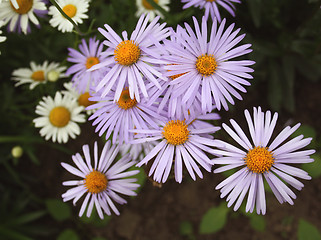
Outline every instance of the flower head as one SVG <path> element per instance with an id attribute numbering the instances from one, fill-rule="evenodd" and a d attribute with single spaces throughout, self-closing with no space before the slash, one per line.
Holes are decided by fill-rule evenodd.
<path id="1" fill-rule="evenodd" d="M 75 24 L 79 24 L 83 23 L 83 19 L 87 19 L 89 17 L 86 14 L 88 10 L 89 5 L 88 0 L 57 0 L 57 3 L 68 17 L 69 17 L 73 20 Z M 72 31 L 74 27 L 72 23 L 66 18 L 61 14 L 55 6 L 50 6 L 49 9 L 49 15 L 53 15 L 49 22 L 50 23 L 52 27 L 58 27 L 58 30 L 63 32 L 70 32 Z"/>
<path id="2" fill-rule="evenodd" d="M 217 142 L 211 137 L 206 137 L 210 134 L 216 132 L 219 128 L 212 125 L 204 127 L 204 125 L 197 123 L 194 125 L 193 123 L 195 119 L 190 118 L 186 120 L 178 119 L 168 119 L 162 122 L 161 126 L 150 130 L 144 130 L 134 129 L 133 132 L 137 133 L 135 140 L 131 141 L 132 144 L 154 141 L 159 141 L 156 145 L 137 165 L 139 167 L 153 159 L 153 162 L 149 172 L 149 176 L 153 174 L 153 179 L 157 182 L 166 182 L 173 166 L 174 170 L 175 180 L 180 183 L 183 177 L 184 165 L 192 179 L 196 180 L 195 172 L 201 179 L 203 175 L 199 167 L 200 166 L 206 170 L 211 171 L 212 162 L 205 153 L 214 154 L 214 150 L 209 147 L 213 147 L 217 146 Z"/>
<path id="3" fill-rule="evenodd" d="M 71 75 L 73 74 L 72 80 L 76 89 L 77 89 L 79 93 L 83 93 L 96 86 L 102 75 L 106 70 L 106 68 L 99 69 L 94 71 L 86 71 L 93 66 L 105 60 L 105 58 L 101 56 L 103 49 L 103 44 L 99 41 L 94 38 L 90 38 L 88 44 L 86 42 L 84 38 L 79 46 L 79 51 L 72 48 L 68 48 L 69 52 L 69 57 L 66 59 L 70 62 L 74 63 L 66 72 L 66 74 Z"/>
<path id="4" fill-rule="evenodd" d="M 79 106 L 83 106 L 85 111 L 85 108 L 95 103 L 94 101 L 88 100 L 91 98 L 91 94 L 88 90 L 82 93 L 79 93 L 74 87 L 71 81 L 63 84 L 66 90 L 65 92 L 63 89 L 62 93 L 68 95 L 72 96 L 70 97 L 77 100 Z M 94 109 L 90 110 L 87 110 L 87 114 L 90 115 L 94 112 Z"/>
<path id="5" fill-rule="evenodd" d="M 305 138 L 301 135 L 285 142 L 301 125 L 297 124 L 293 127 L 285 127 L 276 137 L 272 142 L 271 139 L 276 123 L 278 116 L 276 112 L 272 117 L 270 111 L 262 112 L 260 106 L 258 109 L 254 107 L 253 122 L 247 109 L 245 115 L 248 125 L 252 142 L 250 141 L 241 128 L 234 120 L 230 121 L 235 130 L 233 130 L 225 124 L 222 125 L 225 130 L 242 148 L 236 147 L 228 143 L 220 141 L 224 147 L 220 147 L 217 153 L 223 156 L 213 160 L 214 164 L 220 164 L 227 165 L 214 170 L 214 173 L 222 172 L 230 169 L 241 168 L 218 185 L 215 189 L 220 189 L 222 198 L 228 195 L 227 199 L 228 203 L 228 207 L 235 203 L 234 210 L 236 211 L 240 206 L 246 194 L 248 193 L 246 211 L 253 212 L 255 205 L 258 214 L 265 214 L 266 210 L 265 193 L 264 188 L 263 177 L 267 182 L 280 203 L 287 202 L 291 204 L 296 197 L 295 193 L 287 186 L 290 185 L 298 190 L 302 190 L 303 184 L 294 177 L 308 180 L 312 178 L 304 171 L 299 168 L 292 166 L 292 164 L 308 163 L 314 161 L 308 156 L 316 152 L 313 150 L 299 150 L 305 147 L 311 142 L 312 138 Z"/>
<path id="6" fill-rule="evenodd" d="M 241 85 L 251 85 L 246 79 L 250 79 L 253 77 L 249 73 L 254 71 L 247 66 L 254 64 L 254 62 L 249 60 L 230 60 L 253 51 L 249 48 L 252 44 L 247 44 L 236 47 L 234 46 L 244 38 L 245 34 L 235 37 L 241 29 L 238 29 L 233 32 L 234 24 L 230 25 L 224 32 L 225 22 L 225 18 L 219 26 L 215 20 L 212 26 L 209 35 L 209 42 L 208 39 L 207 22 L 204 16 L 200 27 L 195 17 L 193 17 L 196 35 L 188 24 L 185 24 L 185 29 L 179 26 L 175 34 L 178 34 L 174 41 L 165 41 L 165 48 L 169 52 L 162 57 L 171 63 L 163 67 L 168 71 L 163 75 L 170 76 L 179 76 L 170 82 L 170 85 L 174 85 L 172 97 L 182 96 L 182 103 L 188 108 L 194 102 L 193 100 L 200 92 L 200 98 L 203 113 L 212 111 L 214 104 L 219 111 L 222 105 L 228 111 L 228 106 L 227 101 L 234 105 L 233 96 L 239 99 L 243 99 L 237 91 L 246 92 L 246 89 Z"/>
<path id="7" fill-rule="evenodd" d="M 113 132 L 113 143 L 117 143 L 122 144 L 123 142 L 127 143 L 133 139 L 134 133 L 128 131 L 135 128 L 142 129 L 147 129 L 151 126 L 157 128 L 159 119 L 163 119 L 160 115 L 156 113 L 157 109 L 156 106 L 148 105 L 145 101 L 137 102 L 135 98 L 134 99 L 130 98 L 129 88 L 124 88 L 118 101 L 114 101 L 115 90 L 111 90 L 105 97 L 101 97 L 101 92 L 94 93 L 92 98 L 89 99 L 92 101 L 98 102 L 88 107 L 87 109 L 97 109 L 94 114 L 90 116 L 89 121 L 94 119 L 93 125 L 97 125 L 96 132 L 99 131 L 99 136 L 105 133 L 107 140 Z"/>
<path id="8" fill-rule="evenodd" d="M 9 23 L 9 31 L 15 31 L 22 32 L 26 34 L 31 31 L 30 29 L 29 20 L 38 27 L 40 27 L 39 21 L 36 16 L 40 17 L 44 17 L 47 13 L 47 9 L 45 3 L 41 0 L 18 0 L 16 1 L 3 1 L 0 5 L 0 19 L 4 19 L 5 24 Z M 19 6 L 17 9 L 17 5 Z"/>
<path id="9" fill-rule="evenodd" d="M 46 61 L 41 65 L 37 65 L 34 61 L 30 62 L 30 69 L 28 68 L 20 68 L 13 71 L 12 76 L 12 80 L 17 81 L 16 85 L 14 86 L 18 86 L 23 84 L 30 83 L 30 88 L 31 90 L 35 88 L 36 86 L 40 84 L 44 84 L 48 82 L 48 74 L 53 71 L 59 73 L 59 77 L 67 77 L 64 73 L 66 67 L 62 66 L 59 66 L 59 63 L 51 62 L 53 63 L 48 63 L 48 61 Z"/>
<path id="10" fill-rule="evenodd" d="M 35 127 L 40 128 L 40 135 L 44 137 L 47 140 L 51 138 L 53 142 L 64 143 L 68 141 L 69 136 L 73 138 L 80 134 L 80 128 L 77 123 L 85 122 L 85 115 L 80 113 L 83 109 L 83 107 L 77 104 L 76 99 L 72 99 L 67 95 L 62 96 L 60 92 L 56 92 L 54 99 L 50 96 L 44 97 L 39 103 L 36 108 L 36 113 L 41 116 L 33 120 Z"/>
<path id="11" fill-rule="evenodd" d="M 145 81 L 149 81 L 160 89 L 159 78 L 163 81 L 168 80 L 161 73 L 157 65 L 164 62 L 160 60 L 160 50 L 155 46 L 160 44 L 160 42 L 170 35 L 169 30 L 165 28 L 165 24 L 160 24 L 157 22 L 160 17 L 156 17 L 152 22 L 148 24 L 149 16 L 142 15 L 139 19 L 135 29 L 132 33 L 129 39 L 126 31 L 121 32 L 123 39 L 119 37 L 109 25 L 105 24 L 105 29 L 100 28 L 98 29 L 106 39 L 103 43 L 109 48 L 101 55 L 108 58 L 100 63 L 93 66 L 90 70 L 98 69 L 106 66 L 110 66 L 110 72 L 109 70 L 96 87 L 96 91 L 102 90 L 102 97 L 106 96 L 111 89 L 115 87 L 115 95 L 114 100 L 118 101 L 120 97 L 121 93 L 125 86 L 129 87 L 130 98 L 135 98 L 140 103 L 140 92 L 142 92 L 144 97 L 148 97 L 147 89 L 145 85 Z"/>
<path id="12" fill-rule="evenodd" d="M 136 163 L 130 159 L 129 153 L 125 155 L 117 161 L 114 161 L 119 151 L 119 145 L 110 145 L 110 141 L 107 141 L 101 153 L 100 157 L 98 157 L 98 145 L 96 141 L 94 145 L 94 157 L 91 157 L 88 144 L 83 146 L 83 150 L 84 158 L 78 153 L 72 156 L 73 161 L 77 167 L 76 168 L 66 163 L 62 163 L 62 165 L 66 170 L 83 179 L 62 182 L 64 186 L 75 186 L 63 193 L 62 195 L 63 201 L 68 201 L 73 199 L 74 206 L 78 200 L 84 195 L 86 195 L 81 207 L 79 214 L 81 217 L 87 208 L 87 217 L 90 217 L 94 205 L 101 219 L 104 219 L 103 212 L 111 216 L 111 209 L 115 214 L 120 215 L 118 210 L 113 202 L 124 204 L 128 202 L 119 195 L 120 194 L 131 196 L 137 195 L 134 191 L 140 186 L 136 183 L 137 179 L 131 177 L 139 172 L 139 170 L 126 171 Z"/>
<path id="13" fill-rule="evenodd" d="M 5 38 L 7 37 L 3 36 L 0 35 L 0 41 L 1 42 L 3 42 L 7 39 Z M 0 21 L 0 29 L 4 24 L 4 22 L 2 21 Z M 0 34 L 3 34 L 2 33 L 2 30 L 0 30 Z M 0 53 L 1 55 L 1 50 Z"/>
<path id="14" fill-rule="evenodd" d="M 164 17 L 161 12 L 160 12 L 156 9 L 146 0 L 136 0 L 136 4 L 137 8 L 136 15 L 138 17 L 142 15 L 143 14 L 149 14 L 149 21 L 153 20 L 158 14 L 162 19 Z M 168 4 L 170 3 L 170 0 L 154 0 L 154 2 L 160 6 L 160 7 L 166 11 L 170 11 L 169 10 Z"/>
<path id="15" fill-rule="evenodd" d="M 214 21 L 215 17 L 220 23 L 221 21 L 221 17 L 218 6 L 225 8 L 234 18 L 235 16 L 235 12 L 234 14 L 235 8 L 233 4 L 234 3 L 241 3 L 241 1 L 239 0 L 182 0 L 183 3 L 187 3 L 183 6 L 183 10 L 192 6 L 199 7 L 200 9 L 204 9 L 205 7 L 205 18 L 208 19 L 209 13 Z"/>

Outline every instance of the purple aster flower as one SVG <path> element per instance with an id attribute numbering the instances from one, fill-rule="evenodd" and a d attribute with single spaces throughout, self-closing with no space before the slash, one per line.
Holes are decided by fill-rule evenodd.
<path id="1" fill-rule="evenodd" d="M 209 14 L 211 14 L 211 18 L 214 20 L 216 17 L 219 22 L 221 22 L 221 18 L 218 6 L 219 5 L 225 9 L 234 17 L 235 17 L 235 12 L 234 14 L 235 8 L 233 4 L 234 3 L 241 3 L 241 1 L 239 0 L 182 0 L 183 3 L 187 3 L 183 6 L 183 10 L 192 6 L 199 7 L 200 9 L 204 9 L 205 7 L 205 17 L 207 21 Z"/>
<path id="2" fill-rule="evenodd" d="M 46 6 L 44 2 L 40 0 L 26 0 L 24 1 L 20 1 L 14 2 L 14 6 L 10 1 L 4 1 L 0 3 L 0 19 L 4 20 L 5 24 L 9 23 L 8 26 L 8 31 L 16 31 L 19 33 L 23 32 L 25 34 L 29 33 L 31 30 L 29 22 L 30 20 L 34 24 L 39 28 L 40 24 L 36 16 L 40 17 L 44 17 L 48 12 Z M 15 7 L 16 4 L 18 4 L 18 8 Z"/>
<path id="3" fill-rule="evenodd" d="M 79 214 L 81 217 L 87 207 L 87 217 L 90 217 L 94 205 L 101 219 L 104 219 L 103 212 L 111 216 L 111 209 L 115 214 L 120 215 L 113 201 L 123 205 L 128 202 L 119 195 L 136 196 L 135 190 L 141 185 L 134 183 L 138 180 L 130 177 L 137 174 L 140 170 L 125 171 L 135 164 L 135 162 L 131 160 L 129 154 L 125 155 L 115 163 L 114 161 L 119 151 L 119 146 L 115 145 L 111 146 L 110 141 L 107 141 L 103 149 L 99 158 L 98 157 L 98 147 L 96 141 L 94 145 L 94 151 L 93 164 L 88 145 L 83 146 L 84 161 L 83 157 L 78 153 L 72 156 L 73 161 L 77 167 L 76 168 L 66 163 L 62 163 L 63 167 L 72 174 L 82 178 L 81 180 L 73 180 L 63 182 L 63 185 L 68 186 L 75 186 L 74 187 L 66 191 L 62 196 L 64 202 L 68 201 L 73 199 L 74 206 L 78 200 L 84 195 L 86 195 L 81 207 Z"/>
<path id="4" fill-rule="evenodd" d="M 103 52 L 103 44 L 94 38 L 89 38 L 88 46 L 84 38 L 79 46 L 79 51 L 72 48 L 68 48 L 69 52 L 69 56 L 66 60 L 75 64 L 69 68 L 66 73 L 67 75 L 75 74 L 72 78 L 73 83 L 75 88 L 81 93 L 87 92 L 90 88 L 95 87 L 103 74 L 105 73 L 107 69 L 103 68 L 92 71 L 86 71 L 93 66 L 107 59 L 100 54 Z"/>
<path id="5" fill-rule="evenodd" d="M 131 100 L 128 88 L 124 88 L 118 101 L 114 101 L 115 92 L 112 88 L 105 97 L 101 97 L 101 92 L 94 93 L 90 100 L 91 101 L 95 101 L 96 103 L 86 108 L 87 110 L 92 109 L 97 109 L 94 114 L 90 116 L 89 120 L 95 119 L 92 125 L 97 125 L 96 132 L 99 132 L 99 136 L 105 133 L 107 140 L 113 132 L 112 142 L 122 144 L 123 142 L 127 143 L 133 139 L 134 133 L 128 131 L 131 129 L 147 129 L 150 127 L 158 127 L 159 119 L 166 119 L 157 113 L 157 107 L 153 105 L 147 105 L 145 101 L 138 102 L 135 98 Z"/>
<path id="6" fill-rule="evenodd" d="M 242 167 L 218 185 L 215 189 L 220 189 L 222 198 L 228 195 L 227 199 L 229 208 L 235 202 L 234 210 L 236 211 L 240 206 L 246 194 L 248 193 L 246 211 L 253 212 L 255 204 L 257 213 L 266 214 L 266 206 L 263 176 L 280 203 L 287 202 L 292 205 L 296 195 L 288 186 L 289 185 L 300 191 L 304 185 L 294 177 L 309 180 L 311 179 L 307 172 L 291 165 L 297 164 L 313 162 L 309 155 L 313 154 L 315 150 L 299 150 L 306 146 L 311 142 L 312 138 L 307 138 L 303 139 L 303 134 L 286 142 L 284 141 L 288 138 L 299 128 L 300 124 L 297 124 L 292 128 L 288 126 L 282 130 L 270 144 L 270 142 L 276 123 L 278 116 L 277 112 L 272 117 L 270 111 L 263 113 L 260 108 L 254 108 L 253 121 L 248 110 L 245 110 L 245 115 L 248 125 L 252 142 L 247 137 L 239 125 L 234 120 L 230 120 L 234 130 L 223 123 L 223 127 L 228 134 L 242 147 L 241 149 L 225 142 L 220 142 L 226 145 L 216 152 L 223 156 L 213 160 L 214 164 L 221 164 L 226 165 L 215 170 L 214 173 L 222 172 L 231 169 Z"/>
<path id="7" fill-rule="evenodd" d="M 136 165 L 140 167 L 148 162 L 155 157 L 152 164 L 149 173 L 149 177 L 154 173 L 153 179 L 157 182 L 166 182 L 171 171 L 173 164 L 174 166 L 175 181 L 181 183 L 183 176 L 183 171 L 184 165 L 193 180 L 196 180 L 195 172 L 200 178 L 204 177 L 199 167 L 200 166 L 206 170 L 211 171 L 212 162 L 206 154 L 206 153 L 215 154 L 213 149 L 209 147 L 217 147 L 217 141 L 211 138 L 207 137 L 208 134 L 213 133 L 220 129 L 219 127 L 214 127 L 213 125 L 205 127 L 199 123 L 193 124 L 194 119 L 190 118 L 185 120 L 175 119 L 168 119 L 160 124 L 162 126 L 148 130 L 142 130 L 136 129 L 132 131 L 137 133 L 135 140 L 131 141 L 133 144 L 152 141 L 159 141 L 157 145 Z M 143 134 L 148 134 L 148 136 L 143 136 Z"/>
<path id="8" fill-rule="evenodd" d="M 163 74 L 169 76 L 181 74 L 175 79 L 170 81 L 170 85 L 175 85 L 173 92 L 174 96 L 183 95 L 182 102 L 188 108 L 198 93 L 202 94 L 201 95 L 202 113 L 211 112 L 214 105 L 220 110 L 222 105 L 228 111 L 228 106 L 227 101 L 234 105 L 233 96 L 239 99 L 243 99 L 237 91 L 246 92 L 246 89 L 241 85 L 251 85 L 246 79 L 250 79 L 253 77 L 249 73 L 254 71 L 247 66 L 254 64 L 254 62 L 249 60 L 236 60 L 232 61 L 231 59 L 244 55 L 252 51 L 250 48 L 251 44 L 246 44 L 236 47 L 235 46 L 244 38 L 245 34 L 235 37 L 241 29 L 238 29 L 233 32 L 234 24 L 230 25 L 224 32 L 225 22 L 225 18 L 219 26 L 215 20 L 212 26 L 209 35 L 209 42 L 208 39 L 207 23 L 204 17 L 202 19 L 201 29 L 195 17 L 193 17 L 196 35 L 189 25 L 185 23 L 186 30 L 180 27 L 177 31 L 178 36 L 175 41 L 165 41 L 165 48 L 169 52 L 162 57 L 171 63 L 163 67 L 168 71 Z"/>
<path id="9" fill-rule="evenodd" d="M 158 81 L 160 79 L 167 82 L 167 78 L 163 76 L 157 66 L 159 64 L 165 63 L 160 58 L 160 48 L 155 46 L 160 46 L 160 42 L 170 35 L 168 28 L 165 28 L 165 23 L 161 24 L 158 23 L 159 16 L 155 18 L 152 22 L 148 24 L 149 16 L 147 15 L 142 15 L 139 19 L 135 29 L 132 33 L 129 39 L 126 31 L 121 32 L 124 40 L 116 34 L 112 28 L 106 24 L 104 25 L 106 29 L 99 28 L 99 30 L 106 39 L 103 43 L 109 48 L 102 54 L 106 59 L 106 60 L 94 66 L 92 69 L 98 69 L 105 66 L 109 66 L 111 69 L 98 84 L 96 91 L 103 89 L 102 94 L 103 97 L 107 95 L 110 90 L 114 87 L 116 92 L 114 99 L 117 102 L 126 83 L 129 87 L 130 96 L 133 100 L 134 96 L 139 103 L 140 101 L 140 90 L 146 99 L 148 95 L 143 76 L 149 81 L 161 89 L 161 87 Z"/>

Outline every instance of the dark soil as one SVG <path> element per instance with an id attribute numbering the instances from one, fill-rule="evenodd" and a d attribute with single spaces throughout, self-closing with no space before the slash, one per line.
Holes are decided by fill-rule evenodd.
<path id="1" fill-rule="evenodd" d="M 179 233 L 180 224 L 184 221 L 192 222 L 195 239 L 209 240 L 217 239 L 221 240 L 240 239 L 296 239 L 299 219 L 303 218 L 321 229 L 321 177 L 310 181 L 302 180 L 305 186 L 301 192 L 293 190 L 297 196 L 293 206 L 286 203 L 281 206 L 271 192 L 266 193 L 267 203 L 267 212 L 265 216 L 266 228 L 264 232 L 259 232 L 252 229 L 248 217 L 244 216 L 241 211 L 235 212 L 231 209 L 228 216 L 228 221 L 222 230 L 212 235 L 199 235 L 199 224 L 205 212 L 210 208 L 226 201 L 226 199 L 221 199 L 218 191 L 214 189 L 217 184 L 225 178 L 222 174 L 204 173 L 204 179 L 199 179 L 195 182 L 186 177 L 181 185 L 170 179 L 162 187 L 156 186 L 148 180 L 136 197 L 128 198 L 128 205 L 118 206 L 121 212 L 120 216 L 113 216 L 108 224 L 103 227 L 97 227 L 93 225 L 78 225 L 74 219 L 60 223 L 54 222 L 49 216 L 42 223 L 52 225 L 60 231 L 68 227 L 73 228 L 86 240 L 98 236 L 111 240 L 174 240 L 193 239 Z M 42 162 L 40 166 L 31 166 L 25 170 L 38 175 L 38 181 L 32 189 L 42 198 L 54 198 L 61 199 L 61 194 L 68 189 L 61 185 L 62 181 L 73 177 L 61 167 L 60 162 L 71 162 L 70 155 L 43 146 L 38 155 Z M 282 111 L 279 115 L 278 125 L 281 130 L 285 124 L 293 125 L 298 122 L 313 126 L 317 132 L 321 133 L 321 120 L 320 95 L 321 83 L 304 82 L 296 91 L 296 113 L 292 114 Z M 236 106 L 232 112 L 221 112 L 222 122 L 228 123 L 228 119 L 233 118 L 238 121 L 241 125 L 245 126 L 245 121 L 243 110 L 247 108 L 252 112 L 252 107 L 261 105 L 264 111 L 269 109 L 266 99 L 265 89 L 263 85 L 250 90 L 249 95 L 244 95 L 244 100 L 236 102 Z M 81 145 L 88 143 L 91 147 L 96 139 L 101 142 L 90 123 L 82 125 L 82 132 L 80 137 L 65 145 L 74 153 L 81 152 Z M 80 203 L 74 208 L 69 201 L 69 205 L 73 208 L 73 217 L 77 220 Z M 256 89 L 262 89 L 260 93 Z M 55 239 L 55 237 L 45 239 Z"/>

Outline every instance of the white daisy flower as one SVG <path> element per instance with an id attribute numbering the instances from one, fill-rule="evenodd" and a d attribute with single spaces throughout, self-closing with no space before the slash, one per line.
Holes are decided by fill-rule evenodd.
<path id="1" fill-rule="evenodd" d="M 63 201 L 68 201 L 73 199 L 74 206 L 78 200 L 84 195 L 86 196 L 82 204 L 79 214 L 81 217 L 87 208 L 87 212 L 86 216 L 90 218 L 94 205 L 100 218 L 104 218 L 103 211 L 108 215 L 111 215 L 111 210 L 118 215 L 120 214 L 114 203 L 123 204 L 128 202 L 120 195 L 134 196 L 136 195 L 135 191 L 140 185 L 136 183 L 137 179 L 131 176 L 138 174 L 139 170 L 128 171 L 129 168 L 135 164 L 135 162 L 131 160 L 130 154 L 125 155 L 117 161 L 114 161 L 119 151 L 119 145 L 110 145 L 111 141 L 107 141 L 103 149 L 99 158 L 98 157 L 98 147 L 95 141 L 93 157 L 90 156 L 90 150 L 87 144 L 83 146 L 84 160 L 82 156 L 78 153 L 72 156 L 72 160 L 76 164 L 77 168 L 74 167 L 66 163 L 62 163 L 62 166 L 71 173 L 81 178 L 81 180 L 74 180 L 62 182 L 64 186 L 74 186 L 62 195 Z"/>
<path id="2" fill-rule="evenodd" d="M 5 24 L 9 23 L 9 31 L 15 31 L 22 32 L 26 35 L 29 31 L 30 33 L 30 29 L 29 20 L 38 27 L 40 26 L 39 22 L 36 16 L 43 17 L 47 13 L 47 9 L 45 3 L 41 0 L 26 0 L 24 1 L 20 0 L 15 1 L 5 1 L 0 3 L 0 19 L 3 19 L 5 22 Z M 16 3 L 19 6 L 16 9 Z"/>
<path id="3" fill-rule="evenodd" d="M 5 38 L 7 37 L 3 36 L 0 35 L 0 41 L 1 42 L 3 42 L 7 39 Z M 4 22 L 2 21 L 0 21 L 0 29 L 4 24 Z M 0 34 L 3 34 L 2 33 L 2 30 L 0 30 Z M 1 52 L 0 50 L 0 54 L 1 56 Z"/>
<path id="4" fill-rule="evenodd" d="M 68 140 L 69 136 L 74 139 L 78 135 L 80 134 L 80 128 L 77 123 L 85 122 L 85 115 L 80 113 L 83 109 L 83 107 L 78 105 L 76 99 L 71 99 L 70 96 L 66 95 L 63 96 L 60 92 L 57 92 L 54 99 L 50 96 L 44 97 L 39 103 L 36 108 L 36 113 L 41 116 L 33 120 L 36 128 L 41 128 L 40 135 L 47 140 L 51 138 L 53 142 L 66 143 Z"/>
<path id="5" fill-rule="evenodd" d="M 66 66 L 59 66 L 59 63 L 51 62 L 53 63 L 48 63 L 48 61 L 46 61 L 41 65 L 37 65 L 34 61 L 30 62 L 30 67 L 32 68 L 20 68 L 13 71 L 12 76 L 13 74 L 12 80 L 16 81 L 18 82 L 14 85 L 17 86 L 28 83 L 30 83 L 30 90 L 34 89 L 37 85 L 46 83 L 50 78 L 50 73 L 54 72 L 57 73 L 60 78 L 65 77 L 64 71 L 66 70 Z"/>
<path id="6" fill-rule="evenodd" d="M 73 98 L 76 99 L 79 105 L 84 107 L 85 108 L 97 102 L 93 101 L 91 101 L 88 99 L 92 96 L 91 95 L 88 90 L 83 93 L 79 93 L 75 87 L 74 87 L 72 82 L 66 82 L 68 83 L 64 83 L 64 87 L 65 87 L 67 91 L 62 91 L 63 94 L 69 95 Z M 95 109 L 91 109 L 86 111 L 88 115 L 90 115 L 95 112 Z"/>
<path id="7" fill-rule="evenodd" d="M 163 14 L 157 10 L 146 0 L 136 0 L 137 11 L 136 12 L 136 16 L 139 17 L 143 14 L 149 14 L 149 21 L 151 21 L 158 15 L 162 18 L 164 18 Z M 154 0 L 155 4 L 156 3 L 167 12 L 169 11 L 169 7 L 167 6 L 170 2 L 170 0 Z"/>
<path id="8" fill-rule="evenodd" d="M 88 15 L 85 14 L 88 10 L 89 5 L 88 0 L 57 0 L 57 3 L 66 14 L 67 15 L 76 23 L 74 24 L 79 24 L 83 23 L 83 19 L 87 19 Z M 73 25 L 70 21 L 61 14 L 55 6 L 50 6 L 49 9 L 49 15 L 53 15 L 49 22 L 53 27 L 58 27 L 58 30 L 63 32 L 70 32 L 72 31 L 74 26 Z"/>

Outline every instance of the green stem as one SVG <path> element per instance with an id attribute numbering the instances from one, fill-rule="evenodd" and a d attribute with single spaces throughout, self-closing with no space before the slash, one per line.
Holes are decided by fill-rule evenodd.
<path id="1" fill-rule="evenodd" d="M 58 10 L 66 19 L 72 23 L 75 29 L 76 33 L 77 33 L 82 36 L 85 35 L 85 34 L 80 31 L 76 23 L 67 15 L 57 3 L 55 0 L 50 0 L 50 1 Z"/>
<path id="2" fill-rule="evenodd" d="M 167 19 L 169 15 L 167 11 L 161 7 L 153 0 L 147 0 L 148 3 L 154 8 L 163 14 L 163 16 Z"/>

